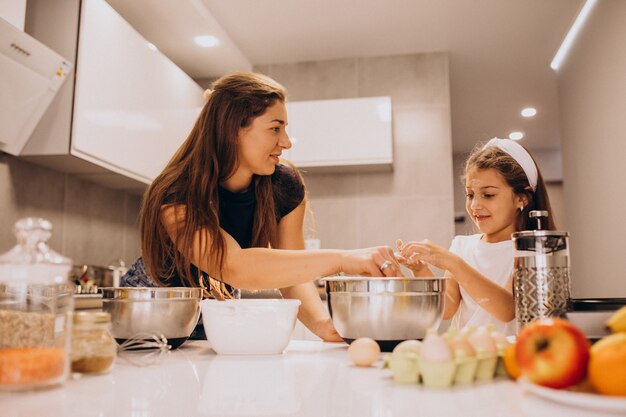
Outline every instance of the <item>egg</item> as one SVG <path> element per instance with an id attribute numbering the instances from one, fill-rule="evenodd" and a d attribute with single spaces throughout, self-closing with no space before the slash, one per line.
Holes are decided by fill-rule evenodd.
<path id="1" fill-rule="evenodd" d="M 377 342 L 370 338 L 363 337 L 355 340 L 351 343 L 348 349 L 348 354 L 351 360 L 355 365 L 363 367 L 369 367 L 379 359 L 381 352 L 380 348 Z"/>
<path id="2" fill-rule="evenodd" d="M 481 327 L 468 337 L 469 341 L 477 352 L 485 352 L 491 354 L 497 354 L 497 350 L 496 345 L 493 339 L 489 333 L 486 329 Z"/>
<path id="3" fill-rule="evenodd" d="M 440 362 L 443 361 L 448 361 L 452 359 L 452 352 L 448 344 L 444 338 L 434 333 L 429 332 L 422 343 L 421 350 L 421 356 L 427 360 Z"/>
<path id="4" fill-rule="evenodd" d="M 474 348 L 468 340 L 464 335 L 456 335 L 450 342 L 451 347 L 456 356 L 462 354 L 468 357 L 473 357 L 476 353 Z"/>
<path id="5" fill-rule="evenodd" d="M 411 352 L 418 354 L 421 352 L 422 342 L 415 340 L 405 340 L 397 345 L 394 349 L 392 353 Z"/>
<path id="6" fill-rule="evenodd" d="M 500 349 L 505 349 L 509 344 L 509 343 L 506 337 L 501 333 L 497 331 L 492 331 L 490 334 L 495 343 L 497 348 Z"/>

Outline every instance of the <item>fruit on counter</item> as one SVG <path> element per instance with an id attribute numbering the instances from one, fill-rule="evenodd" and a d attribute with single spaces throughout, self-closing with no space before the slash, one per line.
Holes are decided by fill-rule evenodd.
<path id="1" fill-rule="evenodd" d="M 353 341 L 348 348 L 348 354 L 353 363 L 358 366 L 364 367 L 368 367 L 375 363 L 379 359 L 381 352 L 380 348 L 377 342 L 370 338 L 362 337 Z"/>
<path id="2" fill-rule="evenodd" d="M 599 393 L 614 396 L 626 396 L 626 332 L 621 332 L 602 338 L 590 348 L 590 358 L 588 368 L 588 377 L 591 384 Z"/>
<path id="3" fill-rule="evenodd" d="M 615 333 L 622 332 L 626 332 L 626 306 L 623 306 L 614 313 L 612 315 L 606 323 L 606 325 L 610 330 L 611 332 Z"/>
<path id="4" fill-rule="evenodd" d="M 520 370 L 517 361 L 515 353 L 517 347 L 513 344 L 506 346 L 505 352 L 503 358 L 503 363 L 507 374 L 510 378 L 515 380 L 519 378 L 520 374 Z"/>
<path id="5" fill-rule="evenodd" d="M 590 345 L 587 339 L 579 329 L 566 320 L 557 318 L 543 318 L 527 324 L 520 332 L 517 338 L 516 351 L 516 358 L 521 374 L 526 376 L 531 382 L 541 385 L 554 388 L 565 388 L 576 384 L 582 381 L 586 374 L 589 357 L 589 351 Z"/>

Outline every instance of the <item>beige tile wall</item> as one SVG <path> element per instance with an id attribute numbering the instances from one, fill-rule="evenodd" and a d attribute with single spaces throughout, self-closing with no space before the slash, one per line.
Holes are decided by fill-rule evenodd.
<path id="1" fill-rule="evenodd" d="M 323 248 L 355 248 L 376 245 L 393 245 L 397 237 L 406 240 L 428 238 L 445 246 L 449 245 L 454 232 L 453 213 L 452 154 L 450 125 L 449 76 L 448 57 L 445 52 L 407 55 L 346 59 L 261 66 L 254 69 L 272 77 L 286 87 L 291 101 L 391 95 L 393 112 L 394 172 L 334 174 L 303 173 L 307 184 L 314 218 L 314 231 L 307 231 L 307 237 L 319 237 Z M 310 217 L 306 222 L 312 226 Z"/>
<path id="2" fill-rule="evenodd" d="M 13 224 L 20 218 L 29 216 L 44 217 L 53 223 L 53 235 L 49 242 L 53 249 L 70 258 L 77 264 L 109 265 L 113 260 L 122 259 L 127 265 L 139 255 L 138 233 L 136 225 L 141 196 L 78 180 L 70 175 L 52 170 L 20 160 L 14 157 L 2 154 L 0 160 L 0 213 L 2 217 L 0 224 L 0 253 L 8 250 L 16 243 L 12 231 Z"/>

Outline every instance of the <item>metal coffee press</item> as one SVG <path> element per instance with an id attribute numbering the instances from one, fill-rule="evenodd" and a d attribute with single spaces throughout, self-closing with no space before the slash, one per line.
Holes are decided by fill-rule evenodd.
<path id="1" fill-rule="evenodd" d="M 568 237 L 570 233 L 563 231 L 543 230 L 543 226 L 547 224 L 548 212 L 536 210 L 529 213 L 529 217 L 537 219 L 537 229 L 518 232 L 512 234 L 514 250 L 513 294 L 515 302 L 517 327 L 518 331 L 526 324 L 538 318 L 551 317 L 565 317 L 570 297 L 570 270 Z"/>

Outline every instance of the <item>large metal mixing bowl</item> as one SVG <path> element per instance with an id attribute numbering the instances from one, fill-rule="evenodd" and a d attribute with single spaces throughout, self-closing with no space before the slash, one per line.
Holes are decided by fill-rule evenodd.
<path id="1" fill-rule="evenodd" d="M 335 327 L 343 339 L 349 343 L 360 337 L 368 337 L 377 341 L 383 351 L 389 351 L 404 339 L 423 339 L 428 329 L 438 327 L 442 318 L 444 307 L 446 278 L 412 278 L 396 277 L 378 278 L 338 276 L 324 278 L 329 310 Z"/>
<path id="2" fill-rule="evenodd" d="M 200 288 L 169 287 L 109 287 L 102 289 L 103 299 L 102 303 L 103 311 L 110 313 L 112 318 L 111 333 L 116 340 L 121 343 L 142 333 L 155 334 L 164 334 L 172 348 L 176 348 L 183 344 L 191 334 L 198 321 L 200 310 L 200 303 L 202 292 Z"/>

